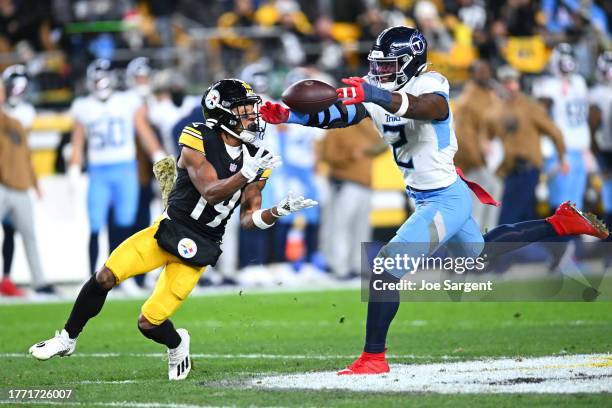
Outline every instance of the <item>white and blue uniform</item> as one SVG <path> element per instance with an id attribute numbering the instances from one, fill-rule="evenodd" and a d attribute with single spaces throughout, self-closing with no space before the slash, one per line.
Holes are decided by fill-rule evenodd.
<path id="1" fill-rule="evenodd" d="M 596 142 L 600 152 L 598 156 L 598 161 L 600 169 L 603 174 L 604 180 L 602 191 L 602 200 L 605 212 L 608 213 L 612 212 L 612 84 L 598 84 L 590 90 L 589 96 L 590 104 L 598 107 L 601 112 L 601 125 L 595 135 Z"/>
<path id="2" fill-rule="evenodd" d="M 582 209 L 584 195 L 587 183 L 587 173 L 583 154 L 590 148 L 590 133 L 588 125 L 588 89 L 584 78 L 577 74 L 573 74 L 567 78 L 551 77 L 545 77 L 535 83 L 533 89 L 533 95 L 537 98 L 548 98 L 552 100 L 551 117 L 563 133 L 565 146 L 567 150 L 566 157 L 570 170 L 566 175 L 553 171 L 557 168 L 559 159 L 555 150 L 545 144 L 550 142 L 547 138 L 543 148 L 543 152 L 551 152 L 544 165 L 545 172 L 553 174 L 549 180 L 549 204 L 554 207 L 569 199 Z"/>
<path id="3" fill-rule="evenodd" d="M 457 150 L 457 141 L 454 131 L 452 112 L 445 120 L 416 120 L 394 116 L 376 104 L 366 103 L 364 105 L 379 131 L 392 150 L 395 161 L 402 173 L 409 194 L 416 204 L 416 210 L 399 229 L 390 243 L 424 243 L 423 249 L 415 246 L 397 248 L 404 254 L 407 250 L 415 250 L 414 257 L 433 252 L 443 243 L 451 243 L 467 254 L 479 254 L 482 248 L 483 238 L 478 225 L 472 216 L 472 193 L 466 183 L 458 177 L 453 160 L 454 155 Z M 439 94 L 449 101 L 449 83 L 445 77 L 435 72 L 425 72 L 406 83 L 400 90 L 415 96 L 431 93 Z M 388 245 L 386 256 L 392 256 L 393 245 Z"/>
<path id="4" fill-rule="evenodd" d="M 93 96 L 79 98 L 74 101 L 71 110 L 74 119 L 84 126 L 87 143 L 87 153 L 89 177 L 89 185 L 87 197 L 88 213 L 91 231 L 97 233 L 106 223 L 110 207 L 113 206 L 114 222 L 122 228 L 133 224 L 136 214 L 139 194 L 134 123 L 134 114 L 142 104 L 142 100 L 133 93 L 118 92 L 112 94 L 107 100 L 103 101 Z"/>

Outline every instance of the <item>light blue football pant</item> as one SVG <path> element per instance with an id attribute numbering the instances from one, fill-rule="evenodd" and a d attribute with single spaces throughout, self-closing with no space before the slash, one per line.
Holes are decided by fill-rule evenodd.
<path id="1" fill-rule="evenodd" d="M 566 160 L 571 170 L 566 174 L 555 173 L 548 181 L 549 197 L 549 203 L 553 210 L 566 200 L 574 202 L 579 209 L 583 209 L 585 191 L 587 186 L 587 173 L 582 150 L 568 150 L 566 154 Z M 547 159 L 544 166 L 547 173 L 553 171 L 558 165 L 558 157 L 556 153 L 548 159 Z"/>
<path id="2" fill-rule="evenodd" d="M 113 222 L 120 227 L 128 227 L 134 224 L 138 207 L 139 193 L 137 162 L 133 161 L 115 164 L 90 166 L 89 171 L 89 184 L 87 198 L 88 217 L 91 231 L 97 234 L 106 223 L 111 206 L 113 210 Z"/>
<path id="3" fill-rule="evenodd" d="M 472 216 L 472 193 L 467 184 L 458 177 L 456 181 L 451 185 L 445 188 L 421 192 L 408 189 L 411 197 L 415 200 L 416 210 L 397 231 L 393 239 L 381 249 L 378 256 L 389 257 L 403 256 L 416 257 L 432 255 L 442 244 L 447 244 L 455 256 L 476 257 L 481 253 L 484 247 L 483 236 L 477 223 Z M 396 269 L 390 268 L 388 272 L 399 278 L 409 271 L 405 269 Z"/>

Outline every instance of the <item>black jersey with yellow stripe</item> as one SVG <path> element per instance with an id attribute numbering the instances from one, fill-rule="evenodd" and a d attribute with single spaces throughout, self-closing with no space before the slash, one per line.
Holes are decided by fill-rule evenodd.
<path id="1" fill-rule="evenodd" d="M 186 169 L 178 167 L 177 172 L 177 179 L 168 199 L 168 215 L 172 219 L 194 227 L 210 239 L 220 242 L 224 233 L 227 221 L 231 216 L 235 208 L 239 205 L 243 189 L 236 191 L 221 202 L 211 206 L 200 194 L 193 184 Z M 230 156 L 220 135 L 216 129 L 204 123 L 193 123 L 184 127 L 179 138 L 179 146 L 196 150 L 205 155 L 206 159 L 215 169 L 219 180 L 231 177 L 240 171 L 243 161 L 243 154 L 234 159 Z M 250 155 L 254 155 L 258 148 L 254 145 L 245 143 Z M 271 170 L 266 170 L 255 181 L 265 180 L 269 177 Z"/>

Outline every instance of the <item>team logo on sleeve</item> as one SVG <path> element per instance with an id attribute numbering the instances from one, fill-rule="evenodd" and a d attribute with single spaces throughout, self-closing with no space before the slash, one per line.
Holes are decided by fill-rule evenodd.
<path id="1" fill-rule="evenodd" d="M 188 238 L 184 238 L 179 241 L 178 246 L 178 251 L 180 255 L 184 258 L 188 259 L 192 258 L 196 255 L 197 251 L 197 246 L 193 240 Z"/>
<path id="2" fill-rule="evenodd" d="M 425 40 L 421 33 L 416 32 L 412 35 L 410 39 L 409 46 L 411 48 L 413 55 L 422 55 L 425 50 Z"/>

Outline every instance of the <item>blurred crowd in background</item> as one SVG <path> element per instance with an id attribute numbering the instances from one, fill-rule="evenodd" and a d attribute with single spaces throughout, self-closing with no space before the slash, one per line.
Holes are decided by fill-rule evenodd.
<path id="1" fill-rule="evenodd" d="M 173 1 L 99 0 L 0 0 L 0 65 L 6 92 L 1 123 L 10 123 L 9 116 L 21 122 L 34 151 L 30 177 L 13 186 L 7 158 L 8 147 L 0 140 L 0 186 L 23 191 L 38 186 L 36 178 L 66 172 L 74 120 L 73 100 L 88 93 L 87 72 L 92 61 L 109 60 L 117 83 L 116 90 L 135 93 L 147 111 L 147 121 L 166 153 L 177 155 L 179 130 L 187 123 L 203 121 L 199 99 L 212 80 L 240 76 L 266 99 L 278 99 L 285 87 L 302 78 L 317 78 L 338 86 L 340 78 L 368 73 L 367 53 L 381 30 L 398 24 L 418 27 L 428 40 L 430 68 L 445 74 L 451 83 L 451 97 L 459 148 L 455 161 L 470 177 L 480 182 L 502 201 L 501 210 L 475 205 L 475 215 L 483 229 L 543 216 L 566 198 L 612 221 L 612 190 L 607 194 L 608 169 L 612 168 L 612 45 L 610 41 L 612 2 L 571 0 L 450 1 L 438 0 L 180 0 Z M 367 120 L 355 128 L 328 131 L 288 126 L 268 127 L 263 143 L 282 156 L 284 165 L 273 175 L 264 191 L 264 205 L 271 205 L 288 189 L 321 201 L 321 206 L 296 217 L 286 218 L 267 231 L 240 231 L 236 220 L 228 224 L 222 260 L 215 273 L 205 274 L 214 283 L 233 284 L 239 282 L 269 284 L 274 280 L 267 265 L 289 265 L 288 274 L 315 280 L 348 280 L 360 275 L 360 241 L 388 240 L 411 211 L 389 153 Z M 7 209 L 3 243 L 4 277 L 0 292 L 7 295 L 23 293 L 9 281 L 14 233 L 23 235 L 35 290 L 42 293 L 53 292 L 53 271 L 42 269 L 36 247 L 46 243 L 36 241 L 32 225 L 11 218 Z M 151 222 L 150 204 L 156 199 L 150 160 L 140 151 L 140 205 L 134 230 Z M 38 150 L 54 151 L 53 168 L 42 170 L 36 163 Z M 36 144 L 37 134 L 55 130 L 59 136 L 50 144 Z M 27 219 L 26 196 L 18 196 L 13 203 Z M 16 78 L 26 78 L 22 90 L 15 85 Z M 113 217 L 109 216 L 109 230 L 113 230 Z"/>

